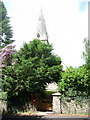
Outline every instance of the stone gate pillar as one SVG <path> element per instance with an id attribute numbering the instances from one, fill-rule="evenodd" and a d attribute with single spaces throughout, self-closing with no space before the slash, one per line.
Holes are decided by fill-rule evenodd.
<path id="1" fill-rule="evenodd" d="M 53 98 L 53 112 L 57 113 L 61 113 L 61 105 L 60 100 L 61 94 L 59 92 L 57 93 L 52 94 Z"/>

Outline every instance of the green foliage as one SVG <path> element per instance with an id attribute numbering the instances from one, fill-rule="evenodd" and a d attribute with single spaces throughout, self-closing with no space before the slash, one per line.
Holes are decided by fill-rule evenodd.
<path id="1" fill-rule="evenodd" d="M 17 94 L 21 91 L 24 90 L 29 91 L 34 93 L 35 92 L 41 91 L 45 89 L 47 83 L 50 83 L 54 81 L 58 82 L 60 75 L 61 70 L 62 72 L 61 60 L 60 58 L 56 56 L 51 53 L 52 49 L 51 45 L 42 43 L 40 40 L 34 40 L 28 44 L 24 44 L 23 48 L 22 48 L 17 52 L 16 56 L 16 60 L 15 64 L 10 67 L 6 67 L 6 70 L 4 70 L 4 74 L 6 75 L 4 85 L 5 92 L 6 91 L 13 93 L 10 95 Z"/>
<path id="2" fill-rule="evenodd" d="M 71 96 L 87 95 L 88 93 L 89 88 L 88 90 L 90 82 L 90 80 L 88 74 L 89 76 L 89 72 L 86 67 L 87 66 L 81 66 L 78 68 L 74 68 L 70 67 L 63 72 L 62 74 L 62 78 L 59 83 L 59 89 L 62 93 L 63 94 Z"/>
<path id="3" fill-rule="evenodd" d="M 15 54 L 15 63 L 8 67 L 9 66 L 6 66 L 4 67 L 3 72 L 5 76 L 3 82 L 2 80 L 3 86 L 3 90 L 8 92 L 7 93 L 9 102 L 11 100 L 12 102 L 11 98 L 15 98 L 13 97 L 20 99 L 24 97 L 23 94 L 27 94 L 28 97 L 28 93 L 31 94 L 36 94 L 41 92 L 44 91 L 47 84 L 48 83 L 54 82 L 54 81 L 58 82 L 60 78 L 60 74 L 62 70 L 61 60 L 60 57 L 56 56 L 57 55 L 52 54 L 52 50 L 53 50 L 51 45 L 47 44 L 44 43 L 39 40 L 36 39 L 31 42 L 27 44 L 25 43 L 23 47 Z M 22 95 L 23 96 L 19 97 L 21 93 Z"/>
<path id="4" fill-rule="evenodd" d="M 10 20 L 8 19 L 10 19 L 7 15 L 7 11 L 3 2 L 0 1 L 0 48 L 2 48 L 8 44 L 12 43 L 14 41 L 10 39 L 12 38 L 12 35 L 13 37 L 12 32 L 10 24 Z"/>
<path id="5" fill-rule="evenodd" d="M 85 65 L 88 72 L 88 78 L 90 81 L 90 41 L 89 40 L 85 38 L 84 41 L 84 43 L 85 49 L 83 53 L 83 57 L 85 61 Z M 88 96 L 90 96 L 90 82 L 88 85 Z"/>
<path id="6" fill-rule="evenodd" d="M 0 92 L 0 100 L 6 100 L 7 98 L 7 93 L 5 92 Z"/>
<path id="7" fill-rule="evenodd" d="M 51 95 L 56 92 L 54 91 L 45 91 L 45 94 Z"/>

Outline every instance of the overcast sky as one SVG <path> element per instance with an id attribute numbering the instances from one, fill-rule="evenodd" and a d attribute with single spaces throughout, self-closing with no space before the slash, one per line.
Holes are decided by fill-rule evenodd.
<path id="1" fill-rule="evenodd" d="M 36 37 L 35 35 L 37 28 L 38 19 L 40 11 L 41 7 L 42 8 L 44 16 L 48 34 L 49 36 L 49 40 L 50 44 L 53 44 L 54 49 L 54 53 L 59 56 L 60 56 L 66 66 L 71 66 L 76 67 L 81 65 L 84 63 L 82 58 L 83 44 L 83 39 L 87 37 L 88 37 L 88 1 L 90 0 L 3 0 L 4 3 L 8 12 L 8 15 L 11 19 L 11 25 L 13 28 L 13 39 L 15 39 L 15 42 L 17 49 L 24 43 L 22 42 L 27 42 L 32 40 Z"/>

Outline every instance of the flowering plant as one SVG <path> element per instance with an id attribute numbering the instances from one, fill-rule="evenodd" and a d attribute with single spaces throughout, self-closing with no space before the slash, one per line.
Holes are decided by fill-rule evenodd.
<path id="1" fill-rule="evenodd" d="M 13 59 L 13 54 L 15 54 L 15 48 L 14 50 L 15 46 L 15 45 L 10 44 L 1 49 L 0 58 L 0 67 L 2 68 L 6 66 L 7 65 L 8 66 L 12 65 L 13 62 L 12 57 Z"/>

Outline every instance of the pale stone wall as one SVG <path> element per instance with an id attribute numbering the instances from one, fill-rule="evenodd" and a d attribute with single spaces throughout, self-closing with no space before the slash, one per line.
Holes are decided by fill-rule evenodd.
<path id="1" fill-rule="evenodd" d="M 88 115 L 90 115 L 90 98 L 88 101 Z"/>
<path id="2" fill-rule="evenodd" d="M 61 106 L 60 108 L 61 104 L 60 99 L 61 94 L 59 93 L 55 93 L 51 95 L 53 95 L 53 112 L 57 113 L 61 113 Z"/>
<path id="3" fill-rule="evenodd" d="M 57 113 L 70 114 L 88 114 L 89 112 L 89 108 L 88 105 L 89 107 L 88 99 L 82 100 L 79 102 L 78 102 L 74 99 L 75 100 L 71 100 L 67 101 L 67 100 L 62 98 L 60 93 L 56 93 L 52 94 L 53 96 L 53 110 L 52 108 L 53 112 Z"/>
<path id="4" fill-rule="evenodd" d="M 1 100 L 0 101 L 0 113 L 7 111 L 7 107 L 5 102 Z"/>
<path id="5" fill-rule="evenodd" d="M 66 101 L 62 101 L 61 105 L 62 113 L 66 113 L 65 114 L 67 113 L 74 114 L 88 114 L 88 101 L 87 100 L 83 101 L 81 101 L 81 103 L 76 102 L 75 100 L 72 100 L 68 102 Z"/>

